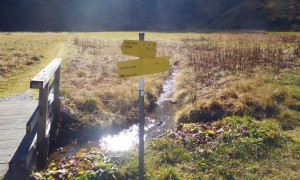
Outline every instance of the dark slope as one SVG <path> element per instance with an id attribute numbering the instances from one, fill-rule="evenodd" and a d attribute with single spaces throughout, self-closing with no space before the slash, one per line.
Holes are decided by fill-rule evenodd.
<path id="1" fill-rule="evenodd" d="M 277 30 L 300 30 L 300 0 L 206 0 L 106 0 L 53 0 L 49 1 L 45 0 L 0 0 L 0 31 L 93 31 L 116 30 L 184 30 L 213 29 L 254 29 Z"/>

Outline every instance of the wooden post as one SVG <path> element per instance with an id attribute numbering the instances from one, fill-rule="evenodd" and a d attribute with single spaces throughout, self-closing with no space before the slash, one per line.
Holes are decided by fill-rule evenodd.
<path id="1" fill-rule="evenodd" d="M 60 118 L 61 102 L 59 98 L 60 90 L 60 66 L 59 66 L 56 71 L 55 73 L 54 86 L 54 121 L 57 122 Z"/>
<path id="2" fill-rule="evenodd" d="M 40 110 L 39 119 L 37 123 L 37 154 L 37 167 L 39 170 L 43 169 L 47 162 L 49 146 L 46 136 L 46 124 L 48 117 L 48 101 L 49 87 L 49 83 L 47 83 L 44 88 L 40 88 L 39 91 L 39 104 Z"/>

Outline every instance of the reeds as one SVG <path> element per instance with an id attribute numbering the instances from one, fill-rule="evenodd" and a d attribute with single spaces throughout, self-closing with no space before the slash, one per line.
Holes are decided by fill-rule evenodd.
<path id="1" fill-rule="evenodd" d="M 247 76 L 251 76 L 258 70 L 271 72 L 278 75 L 282 69 L 291 68 L 296 64 L 294 64 L 299 57 L 300 45 L 300 36 L 294 35 L 283 35 L 279 36 L 267 35 L 253 35 L 243 34 L 239 35 L 217 34 L 212 34 L 214 35 L 201 36 L 197 39 L 183 39 L 184 45 L 186 52 L 185 58 L 187 67 L 192 70 L 194 85 L 193 92 L 191 96 L 192 101 L 195 102 L 197 98 L 195 97 L 199 88 L 205 86 L 210 83 L 213 79 L 217 79 L 224 74 L 239 74 Z"/>

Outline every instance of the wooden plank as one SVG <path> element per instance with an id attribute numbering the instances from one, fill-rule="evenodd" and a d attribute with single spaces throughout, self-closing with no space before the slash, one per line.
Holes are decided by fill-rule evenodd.
<path id="1" fill-rule="evenodd" d="M 15 147 L 13 148 L 9 148 L 1 149 L 1 154 L 2 158 L 0 162 L 1 163 L 6 163 L 10 161 L 16 151 L 17 148 Z"/>
<path id="2" fill-rule="evenodd" d="M 33 130 L 37 123 L 39 117 L 40 109 L 38 106 L 37 108 L 33 114 L 30 118 L 26 125 L 26 131 L 27 135 L 29 132 L 30 134 L 32 130 Z"/>
<path id="3" fill-rule="evenodd" d="M 9 165 L 8 165 L 15 153 L 23 138 L 26 133 L 26 124 L 30 117 L 31 117 L 37 106 L 37 101 L 21 101 L 19 102 L 0 102 L 0 135 L 1 133 L 0 140 L 0 162 L 1 166 L 0 173 L 0 177 L 5 175 L 8 170 Z"/>
<path id="4" fill-rule="evenodd" d="M 26 116 L 31 115 L 34 111 L 34 109 L 32 108 L 30 109 L 25 110 L 23 109 L 18 110 L 20 111 L 14 110 L 10 111 L 12 112 L 8 112 L 9 110 L 4 111 L 6 112 L 1 112 L 0 110 L 1 115 L 1 119 L 4 119 L 10 117 L 14 117 L 15 115 L 22 116 L 20 115 Z"/>
<path id="5" fill-rule="evenodd" d="M 8 112 L 11 110 L 7 110 L 5 113 L 4 111 L 2 115 L 1 113 L 1 119 L 4 119 L 10 117 L 12 118 L 17 115 L 19 116 L 23 115 L 24 116 L 32 115 L 34 111 L 34 108 L 30 108 L 32 109 L 22 110 L 24 109 L 19 109 L 19 111 L 12 110 L 12 112 Z M 2 113 L 1 110 L 0 112 Z"/>
<path id="6" fill-rule="evenodd" d="M 0 133 L 1 131 L 1 130 L 5 130 L 18 129 L 24 129 L 24 127 L 22 123 L 18 123 L 20 124 L 12 124 L 0 125 Z"/>
<path id="7" fill-rule="evenodd" d="M 11 136 L 16 136 L 20 135 L 20 137 L 24 136 L 26 132 L 26 129 L 24 128 L 20 131 L 19 129 L 15 129 L 7 130 L 5 129 L 0 131 L 2 135 L 1 135 L 0 139 L 4 138 L 2 137 L 7 137 L 7 139 Z M 23 127 L 25 127 L 24 125 Z"/>
<path id="8" fill-rule="evenodd" d="M 1 152 L 2 149 L 10 148 L 14 148 L 17 146 L 14 144 L 18 144 L 21 142 L 18 140 L 8 140 L 4 141 L 0 141 L 0 153 L 1 151 L 0 155 L 2 154 L 2 150 Z"/>
<path id="9" fill-rule="evenodd" d="M 16 119 L 21 119 L 26 120 L 23 118 L 29 118 L 25 121 L 29 121 L 28 120 L 32 114 L 33 112 L 34 111 L 30 112 L 26 111 L 28 112 L 21 112 L 21 111 L 17 113 L 5 114 L 1 115 L 0 120 L 14 119 L 18 120 Z"/>
<path id="10" fill-rule="evenodd" d="M 30 88 L 36 89 L 43 88 L 46 86 L 57 69 L 60 65 L 62 61 L 62 59 L 60 58 L 56 58 L 37 75 L 32 79 L 31 80 L 30 84 Z"/>
<path id="11" fill-rule="evenodd" d="M 11 133 L 7 135 L 0 136 L 0 141 L 17 140 L 20 140 L 20 137 L 15 135 L 14 134 L 16 133 Z"/>
<path id="12" fill-rule="evenodd" d="M 8 153 L 4 153 L 6 154 L 1 154 L 0 157 L 0 163 L 2 164 L 7 163 L 8 164 L 12 157 L 12 155 Z M 13 149 L 14 151 L 17 149 Z"/>
<path id="13" fill-rule="evenodd" d="M 3 126 L 7 124 L 23 124 L 23 127 L 26 128 L 26 123 L 28 120 L 30 116 L 29 115 L 27 116 L 18 116 L 13 118 L 17 118 L 15 119 L 7 119 L 9 118 L 4 119 L 0 119 L 0 123 L 1 127 L 3 124 Z M 26 118 L 27 120 L 27 121 L 25 120 Z"/>
<path id="14" fill-rule="evenodd" d="M 0 111 L 4 112 L 7 111 L 14 112 L 12 111 L 22 110 L 24 111 L 32 109 L 36 107 L 37 107 L 37 103 L 36 103 L 32 105 L 30 105 L 18 106 L 17 103 L 14 107 L 14 105 L 11 105 L 3 107 L 0 106 Z"/>
<path id="15" fill-rule="evenodd" d="M 15 172 L 16 171 L 28 170 L 28 168 L 32 162 L 35 158 L 33 157 L 37 154 L 36 153 L 35 145 L 37 141 L 37 136 L 36 132 L 37 128 L 36 126 L 33 131 L 29 134 L 26 134 L 17 150 L 16 151 L 9 164 L 10 168 L 13 168 Z"/>
<path id="16" fill-rule="evenodd" d="M 26 122 L 24 121 L 25 122 L 21 121 L 14 121 L 14 123 L 11 123 L 10 122 L 6 123 L 4 122 L 2 123 L 1 121 L 0 125 L 1 129 L 0 127 L 0 134 L 3 132 L 1 131 L 4 131 L 9 130 L 14 132 L 18 132 L 18 130 L 23 129 L 24 129 L 26 133 Z M 2 136 L 3 136 L 3 134 L 1 135 Z M 10 123 L 9 125 L 8 123 Z"/>
<path id="17" fill-rule="evenodd" d="M 0 162 L 0 179 L 4 178 L 4 176 L 7 172 L 9 167 L 8 163 L 2 164 Z"/>
<path id="18" fill-rule="evenodd" d="M 3 109 L 7 108 L 8 110 L 11 107 L 22 107 L 24 108 L 34 106 L 37 104 L 37 100 L 33 100 L 29 101 L 25 101 L 11 102 L 0 102 L 0 108 Z"/>
<path id="19" fill-rule="evenodd" d="M 34 108 L 37 107 L 37 102 L 36 100 L 34 104 L 30 102 L 29 101 L 27 105 L 23 104 L 25 105 L 14 104 L 16 105 L 11 104 L 11 105 L 0 106 L 0 109 L 3 111 L 7 110 L 11 112 L 13 112 L 17 110 L 29 110 Z"/>
<path id="20" fill-rule="evenodd" d="M 38 118 L 39 118 L 40 108 L 38 107 L 31 117 L 26 126 L 26 132 L 29 133 L 30 133 L 35 126 L 36 126 Z M 54 104 L 53 101 L 51 102 L 47 102 L 49 103 L 48 110 L 48 114 L 52 114 L 53 104 Z"/>
<path id="21" fill-rule="evenodd" d="M 10 109 L 12 107 L 24 107 L 24 108 L 28 107 L 32 107 L 37 105 L 37 101 L 35 100 L 32 100 L 28 101 L 21 101 L 13 102 L 15 101 L 9 102 L 0 102 L 0 109 Z"/>

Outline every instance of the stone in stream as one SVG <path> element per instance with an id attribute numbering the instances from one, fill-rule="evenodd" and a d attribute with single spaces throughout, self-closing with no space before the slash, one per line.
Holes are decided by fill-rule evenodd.
<path id="1" fill-rule="evenodd" d="M 177 104 L 177 100 L 171 99 L 168 101 L 172 104 Z"/>
<path id="2" fill-rule="evenodd" d="M 159 120 L 156 124 L 157 126 L 161 126 L 164 122 L 160 120 L 160 122 Z"/>

